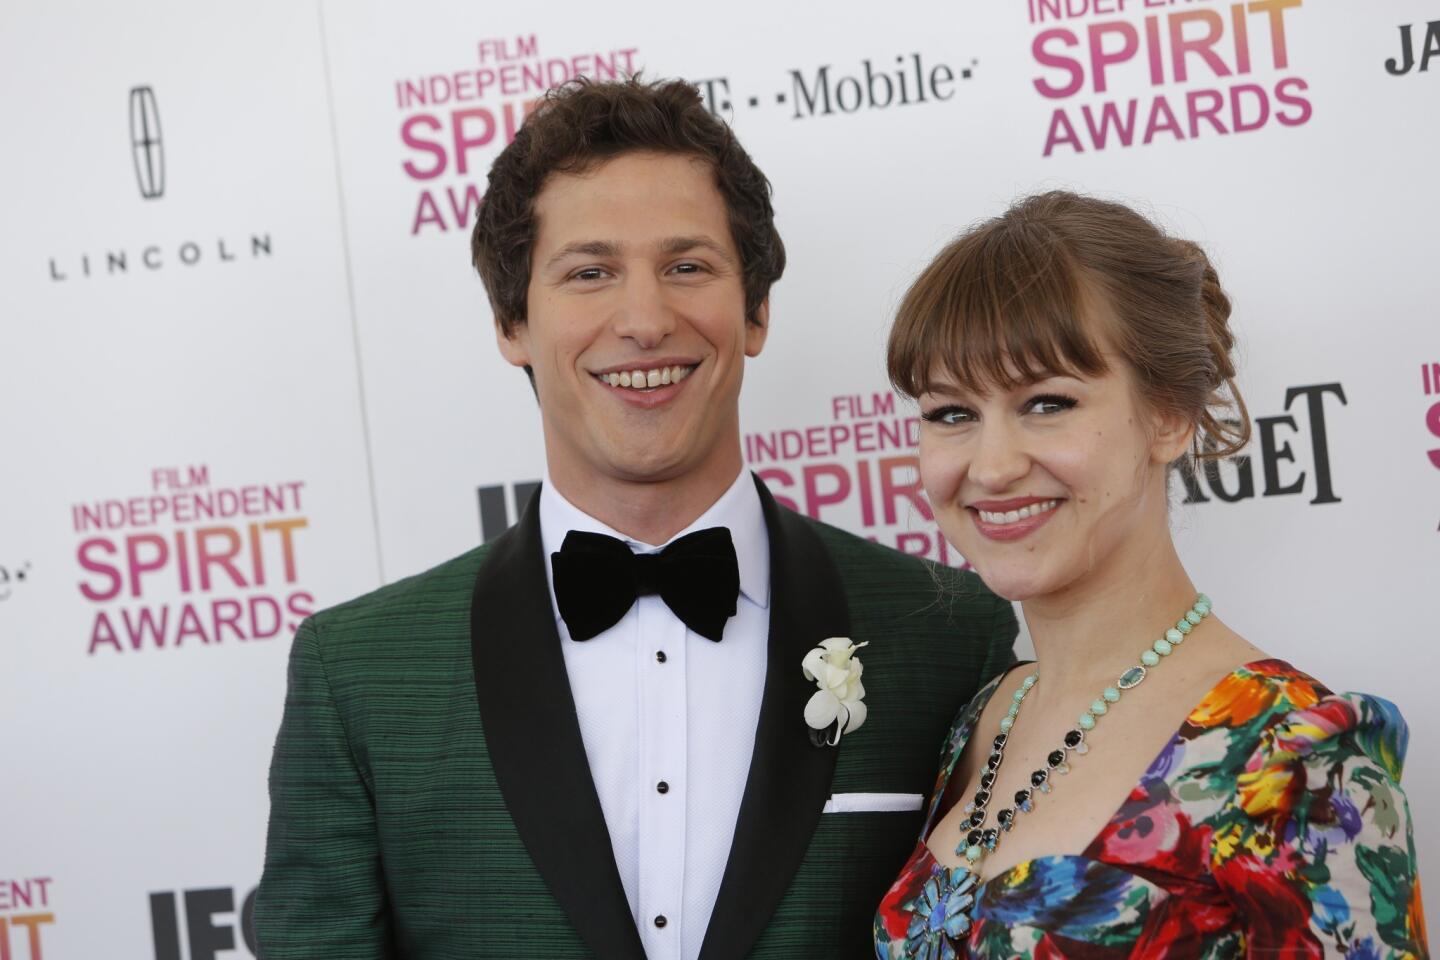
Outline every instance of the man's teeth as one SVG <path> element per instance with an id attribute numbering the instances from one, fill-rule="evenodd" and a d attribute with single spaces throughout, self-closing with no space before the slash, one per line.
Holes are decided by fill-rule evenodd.
<path id="1" fill-rule="evenodd" d="M 687 377 L 694 367 L 675 366 L 645 371 L 639 370 L 601 375 L 601 379 L 613 387 L 619 387 L 635 389 L 648 389 L 679 382 Z"/>
<path id="2" fill-rule="evenodd" d="M 1060 500 L 1047 500 L 1011 511 L 1003 512 L 995 512 L 983 510 L 978 510 L 978 514 L 982 520 L 990 524 L 1003 525 L 1011 523 L 1052 510 L 1059 504 Z"/>

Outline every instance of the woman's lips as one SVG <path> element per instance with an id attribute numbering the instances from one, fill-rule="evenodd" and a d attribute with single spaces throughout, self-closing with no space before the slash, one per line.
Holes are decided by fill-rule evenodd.
<path id="1" fill-rule="evenodd" d="M 1025 498 L 1009 501 L 985 501 L 972 504 L 968 508 L 977 529 L 985 538 L 997 541 L 1012 541 L 1022 539 L 1048 522 L 1064 501 L 1060 499 Z"/>

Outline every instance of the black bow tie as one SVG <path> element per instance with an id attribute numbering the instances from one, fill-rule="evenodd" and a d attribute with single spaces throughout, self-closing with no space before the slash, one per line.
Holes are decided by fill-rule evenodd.
<path id="1" fill-rule="evenodd" d="M 569 531 L 559 552 L 552 554 L 553 583 L 559 610 L 574 640 L 585 641 L 609 629 L 623 617 L 640 595 L 657 594 L 689 629 L 713 641 L 720 641 L 726 621 L 735 614 L 739 586 L 738 563 L 729 530 L 721 526 L 687 534 L 655 554 L 636 554 L 622 541 L 603 534 Z"/>

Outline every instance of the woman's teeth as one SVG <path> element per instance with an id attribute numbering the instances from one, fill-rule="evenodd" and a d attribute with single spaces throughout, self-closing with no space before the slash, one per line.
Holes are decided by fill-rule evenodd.
<path id="1" fill-rule="evenodd" d="M 1052 510 L 1059 504 L 1060 500 L 1049 500 L 1030 505 L 1016 510 L 1004 512 L 995 512 L 983 510 L 977 511 L 981 519 L 987 523 L 998 525 L 1008 524 Z"/>
<path id="2" fill-rule="evenodd" d="M 636 389 L 648 389 L 680 382 L 692 372 L 695 367 L 676 366 L 645 371 L 640 370 L 600 375 L 600 379 L 613 387 Z"/>

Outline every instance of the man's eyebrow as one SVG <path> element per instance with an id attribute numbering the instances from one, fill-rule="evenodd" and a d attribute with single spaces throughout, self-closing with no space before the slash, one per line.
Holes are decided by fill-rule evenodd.
<path id="1" fill-rule="evenodd" d="M 661 253 L 668 256 L 675 255 L 698 249 L 707 250 L 733 266 L 735 260 L 720 243 L 705 235 L 671 236 L 659 242 L 658 247 Z M 574 241 L 560 248 L 544 265 L 547 269 L 569 256 L 616 257 L 621 256 L 622 246 L 614 242 L 605 240 Z"/>
<path id="2" fill-rule="evenodd" d="M 573 255 L 607 257 L 614 257 L 619 255 L 620 248 L 618 244 L 606 240 L 575 241 L 559 249 L 546 263 L 544 267 L 549 268 L 562 259 Z"/>
<path id="3" fill-rule="evenodd" d="M 660 250 L 667 255 L 675 255 L 699 248 L 707 250 L 720 257 L 728 264 L 733 265 L 733 258 L 720 243 L 704 235 L 693 235 L 691 236 L 679 236 L 667 238 L 660 243 Z"/>

